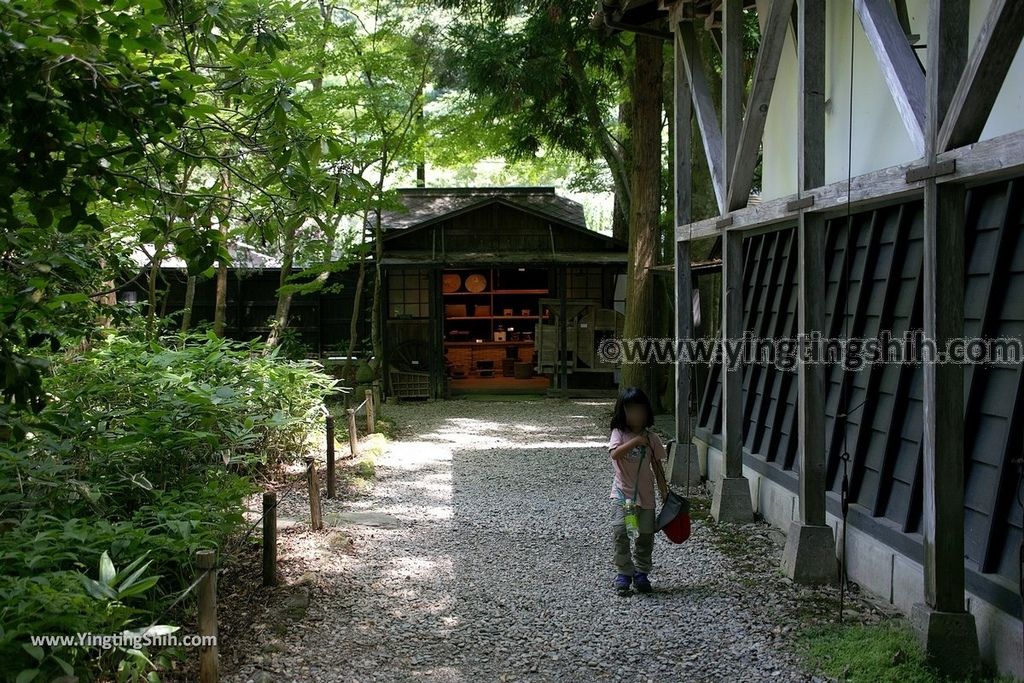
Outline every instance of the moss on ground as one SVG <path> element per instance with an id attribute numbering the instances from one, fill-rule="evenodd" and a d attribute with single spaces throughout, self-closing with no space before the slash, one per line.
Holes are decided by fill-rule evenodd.
<path id="1" fill-rule="evenodd" d="M 863 682 L 878 683 L 953 683 L 953 679 L 938 674 L 928 664 L 916 635 L 907 620 L 893 617 L 875 624 L 833 624 L 804 629 L 797 634 L 797 649 L 808 665 L 832 678 L 853 683 Z M 981 670 L 970 680 L 976 682 L 1011 683 L 1013 679 L 993 677 L 991 670 Z"/>

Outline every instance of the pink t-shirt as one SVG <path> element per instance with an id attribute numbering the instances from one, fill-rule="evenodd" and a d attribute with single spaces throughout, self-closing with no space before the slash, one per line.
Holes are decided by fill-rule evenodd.
<path id="1" fill-rule="evenodd" d="M 614 470 L 614 477 L 610 498 L 632 500 L 636 491 L 638 507 L 655 509 L 655 479 L 649 460 L 652 451 L 659 460 L 664 461 L 668 456 L 663 443 L 655 432 L 649 431 L 651 445 L 650 449 L 643 445 L 637 445 L 619 460 L 611 459 Z M 612 430 L 608 445 L 609 453 L 623 443 L 633 438 L 639 434 L 617 429 Z M 641 455 L 645 456 L 641 462 Z"/>

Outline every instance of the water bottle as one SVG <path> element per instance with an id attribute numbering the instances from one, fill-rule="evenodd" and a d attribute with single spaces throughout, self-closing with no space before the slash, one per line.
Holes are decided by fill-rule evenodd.
<path id="1" fill-rule="evenodd" d="M 628 537 L 635 540 L 639 536 L 638 521 L 636 510 L 636 505 L 631 500 L 624 502 L 624 521 Z"/>

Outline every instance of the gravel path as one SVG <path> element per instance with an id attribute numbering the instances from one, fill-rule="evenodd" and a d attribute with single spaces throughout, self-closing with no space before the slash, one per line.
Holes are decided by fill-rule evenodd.
<path id="1" fill-rule="evenodd" d="M 376 461 L 377 479 L 367 496 L 326 503 L 325 516 L 339 526 L 319 533 L 295 528 L 280 552 L 288 581 L 304 569 L 299 585 L 308 585 L 308 607 L 298 598 L 299 618 L 278 634 L 255 628 L 246 656 L 222 669 L 224 681 L 520 681 L 810 681 L 788 649 L 777 647 L 786 637 L 800 592 L 778 573 L 778 541 L 761 525 L 750 525 L 763 552 L 765 568 L 724 555 L 709 528 L 696 521 L 692 539 L 675 546 L 659 534 L 654 551 L 653 594 L 620 597 L 614 594 L 609 494 L 611 471 L 605 447 L 609 401 L 543 399 L 511 402 L 448 401 L 385 407 L 385 413 L 399 424 L 399 436 Z M 295 498 L 294 514 L 301 519 L 304 500 Z M 354 514 L 343 520 L 333 516 L 338 510 Z"/>

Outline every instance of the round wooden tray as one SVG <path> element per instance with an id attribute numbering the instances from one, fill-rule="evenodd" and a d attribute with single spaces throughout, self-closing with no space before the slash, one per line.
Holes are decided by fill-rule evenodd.
<path id="1" fill-rule="evenodd" d="M 461 276 L 456 273 L 444 273 L 442 280 L 442 288 L 444 293 L 452 293 L 458 291 L 462 283 Z"/>
<path id="2" fill-rule="evenodd" d="M 485 276 L 481 274 L 473 274 L 466 277 L 465 286 L 467 290 L 474 293 L 478 293 L 484 291 L 487 285 L 487 280 Z"/>

